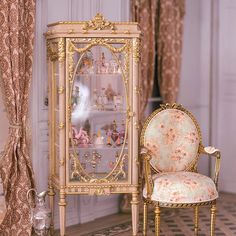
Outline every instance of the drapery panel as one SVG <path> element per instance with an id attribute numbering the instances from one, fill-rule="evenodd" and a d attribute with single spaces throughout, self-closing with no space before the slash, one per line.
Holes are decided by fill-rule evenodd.
<path id="1" fill-rule="evenodd" d="M 139 22 L 143 35 L 141 45 L 141 79 L 140 84 L 142 92 L 140 110 L 141 115 L 143 115 L 149 98 L 151 96 L 153 88 L 155 66 L 157 68 L 157 75 L 160 92 L 162 97 L 163 103 L 171 103 L 176 102 L 179 89 L 179 85 L 181 64 L 182 43 L 183 33 L 183 23 L 185 8 L 185 0 L 131 0 L 131 13 L 133 20 Z M 157 49 L 157 65 L 155 65 L 155 61 L 156 47 Z"/>
<path id="2" fill-rule="evenodd" d="M 139 23 L 142 32 L 141 49 L 141 64 L 140 85 L 141 89 L 140 104 L 140 115 L 141 119 L 144 119 L 144 114 L 145 110 L 148 100 L 152 93 L 154 79 L 155 63 L 155 57 L 156 35 L 155 31 L 156 27 L 157 0 L 131 0 L 131 13 L 133 20 Z"/>
<path id="3" fill-rule="evenodd" d="M 157 66 L 159 86 L 162 98 L 164 103 L 172 103 L 176 102 L 179 89 L 179 85 L 181 64 L 182 43 L 183 33 L 183 23 L 185 8 L 185 0 L 158 0 L 157 27 L 157 46 L 158 64 Z"/>
<path id="4" fill-rule="evenodd" d="M 28 190 L 34 186 L 33 171 L 31 161 L 29 154 L 29 147 L 27 143 L 27 131 L 26 126 L 28 110 L 29 93 L 30 83 L 32 75 L 33 47 L 35 20 L 35 0 L 0 0 L 0 56 L 1 86 L 5 108 L 8 116 L 9 124 L 9 136 L 0 160 L 0 174 L 2 179 L 7 210 L 4 218 L 0 226 L 0 235 L 6 236 L 10 235 L 25 236 L 31 235 L 30 212 L 30 208 L 27 202 L 26 194 Z"/>

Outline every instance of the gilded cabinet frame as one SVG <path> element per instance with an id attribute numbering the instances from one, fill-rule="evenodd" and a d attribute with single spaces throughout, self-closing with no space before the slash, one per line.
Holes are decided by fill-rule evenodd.
<path id="1" fill-rule="evenodd" d="M 59 194 L 60 230 L 60 235 L 65 235 L 65 218 L 66 196 L 78 194 L 101 195 L 107 195 L 115 193 L 128 193 L 132 194 L 132 202 L 131 200 L 132 209 L 133 235 L 137 235 L 138 227 L 138 166 L 139 120 L 139 92 L 136 91 L 139 86 L 139 82 L 140 38 L 141 33 L 137 24 L 132 22 L 111 22 L 106 20 L 101 14 L 97 14 L 91 21 L 85 22 L 59 22 L 48 25 L 48 31 L 45 33 L 47 41 L 47 55 L 48 69 L 49 91 L 49 134 L 50 156 L 49 192 L 51 209 L 54 205 L 54 197 L 56 190 Z M 72 95 L 72 88 L 79 63 L 82 57 L 87 51 L 96 46 L 105 47 L 115 59 L 117 53 L 123 53 L 124 57 L 122 67 L 121 75 L 125 90 L 126 104 L 124 116 L 125 116 L 125 141 L 127 138 L 127 146 L 123 145 L 112 170 L 102 178 L 96 178 L 85 172 L 78 158 L 77 154 L 70 151 L 74 147 L 71 143 L 72 129 L 71 121 L 72 105 L 70 100 Z M 74 62 L 75 54 L 81 55 L 77 63 L 77 67 Z M 124 170 L 125 158 L 127 163 L 127 168 Z M 121 175 L 125 176 L 124 180 L 118 179 Z M 122 152 L 125 146 L 127 153 Z M 73 169 L 71 171 L 70 163 L 72 163 Z M 77 181 L 70 181 L 73 179 Z"/>

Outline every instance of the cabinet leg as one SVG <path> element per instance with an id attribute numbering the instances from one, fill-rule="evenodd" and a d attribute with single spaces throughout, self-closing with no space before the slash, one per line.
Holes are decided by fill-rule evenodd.
<path id="1" fill-rule="evenodd" d="M 137 236 L 138 234 L 139 218 L 139 194 L 137 193 L 132 193 L 131 207 L 132 209 L 132 224 L 133 232 L 133 236 Z"/>
<path id="2" fill-rule="evenodd" d="M 66 224 L 65 220 L 66 220 L 65 214 L 66 212 L 65 213 L 66 207 L 66 197 L 64 193 L 60 193 L 60 198 L 58 206 L 59 204 L 60 223 L 60 236 L 65 236 L 65 232 Z"/>
<path id="3" fill-rule="evenodd" d="M 50 231 L 50 235 L 53 235 L 54 233 L 54 201 L 55 193 L 54 189 L 52 185 L 49 185 L 48 189 L 49 188 L 48 194 L 49 198 L 49 204 L 51 211 L 51 218 Z"/>

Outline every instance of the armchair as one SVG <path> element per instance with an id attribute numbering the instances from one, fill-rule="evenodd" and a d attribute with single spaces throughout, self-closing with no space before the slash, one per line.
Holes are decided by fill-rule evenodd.
<path id="1" fill-rule="evenodd" d="M 168 104 L 160 106 L 161 108 L 153 112 L 146 121 L 142 129 L 140 142 L 141 146 L 141 158 L 143 161 L 145 183 L 143 191 L 144 204 L 143 231 L 143 235 L 147 235 L 147 229 L 148 205 L 152 203 L 155 207 L 155 235 L 160 236 L 160 216 L 162 207 L 173 208 L 194 208 L 194 235 L 198 235 L 199 227 L 199 207 L 207 205 L 211 206 L 211 236 L 215 235 L 214 230 L 215 226 L 216 208 L 216 200 L 218 197 L 218 192 L 217 188 L 220 165 L 220 151 L 213 147 L 204 147 L 202 144 L 201 132 L 197 122 L 191 113 L 180 105 L 176 104 Z M 207 176 L 197 173 L 197 164 L 200 154 L 206 154 L 216 158 L 215 167 L 215 175 L 213 179 Z"/>

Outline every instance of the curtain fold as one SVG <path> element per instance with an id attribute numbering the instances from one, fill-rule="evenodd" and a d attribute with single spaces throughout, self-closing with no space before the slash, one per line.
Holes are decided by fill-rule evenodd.
<path id="1" fill-rule="evenodd" d="M 0 53 L 1 87 L 6 111 L 8 116 L 9 124 L 9 136 L 0 160 L 0 174 L 2 179 L 6 204 L 6 214 L 0 226 L 0 235 L 15 235 L 26 236 L 31 235 L 30 212 L 30 208 L 27 202 L 26 194 L 28 190 L 34 186 L 34 180 L 31 160 L 29 154 L 29 147 L 27 144 L 27 131 L 26 127 L 28 110 L 29 94 L 30 83 L 32 75 L 33 47 L 35 20 L 35 0 L 0 0 Z"/>
<path id="2" fill-rule="evenodd" d="M 159 86 L 161 95 L 164 103 L 173 103 L 177 101 L 177 97 L 179 89 L 179 85 L 181 64 L 182 43 L 183 33 L 183 25 L 185 6 L 185 0 L 158 0 L 158 4 L 157 9 L 158 9 L 157 18 L 157 46 L 158 66 L 157 64 Z"/>
<path id="3" fill-rule="evenodd" d="M 145 117 L 144 116 L 145 109 L 147 105 L 148 99 L 152 93 L 154 79 L 155 63 L 155 58 L 156 36 L 156 32 L 155 34 L 156 26 L 157 0 L 131 0 L 131 10 L 132 20 L 138 22 L 140 26 L 142 32 L 141 47 L 141 64 L 140 85 L 141 89 L 140 104 L 140 117 L 142 121 Z"/>
<path id="4" fill-rule="evenodd" d="M 156 76 L 158 80 L 160 91 L 162 97 L 163 103 L 171 103 L 176 102 L 179 89 L 179 85 L 181 64 L 182 43 L 183 33 L 183 24 L 185 9 L 185 0 L 131 0 L 131 10 L 132 20 L 138 22 L 143 34 L 141 45 L 141 73 L 140 84 L 142 92 L 140 108 L 141 119 L 143 119 L 145 109 L 149 98 L 152 94 L 154 79 L 155 66 L 157 68 L 157 74 Z M 157 48 L 157 65 L 155 65 L 155 60 L 156 50 Z"/>

